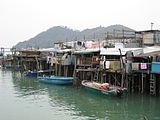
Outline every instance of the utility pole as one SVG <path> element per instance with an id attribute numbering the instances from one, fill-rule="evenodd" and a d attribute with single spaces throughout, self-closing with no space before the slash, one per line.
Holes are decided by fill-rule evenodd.
<path id="1" fill-rule="evenodd" d="M 151 31 L 153 27 L 153 24 L 155 23 L 151 22 Z"/>

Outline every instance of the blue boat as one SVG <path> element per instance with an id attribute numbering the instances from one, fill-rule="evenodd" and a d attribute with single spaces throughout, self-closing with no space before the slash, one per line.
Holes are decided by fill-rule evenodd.
<path id="1" fill-rule="evenodd" d="M 63 85 L 68 84 L 72 84 L 74 79 L 73 77 L 67 77 L 57 76 L 51 75 L 53 76 L 47 76 L 43 75 L 45 76 L 40 77 L 42 76 L 37 77 L 39 78 L 37 79 L 41 82 L 52 84 Z"/>
<path id="2" fill-rule="evenodd" d="M 39 73 L 40 74 L 46 74 L 51 72 L 51 70 L 41 70 L 39 71 L 36 70 L 32 71 L 27 71 L 23 74 L 25 74 L 25 76 L 30 77 L 37 77 Z"/>
<path id="3" fill-rule="evenodd" d="M 37 77 L 38 73 L 38 71 L 28 71 L 24 73 L 26 75 L 24 76 L 31 77 Z"/>

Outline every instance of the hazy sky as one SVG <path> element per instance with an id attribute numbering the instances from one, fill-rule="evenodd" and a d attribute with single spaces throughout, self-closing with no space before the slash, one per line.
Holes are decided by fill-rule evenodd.
<path id="1" fill-rule="evenodd" d="M 19 42 L 27 40 L 35 36 L 39 33 L 48 29 L 54 26 L 66 26 L 70 28 L 75 29 L 82 30 L 86 28 L 93 28 L 101 25 L 105 27 L 110 25 L 119 24 L 129 27 L 136 30 L 147 30 L 151 28 L 151 22 L 154 22 L 153 29 L 160 29 L 160 0 L 0 0 L 0 47 L 11 47 Z"/>

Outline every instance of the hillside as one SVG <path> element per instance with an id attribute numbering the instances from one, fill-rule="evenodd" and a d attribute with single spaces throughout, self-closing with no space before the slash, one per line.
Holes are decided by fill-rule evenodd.
<path id="1" fill-rule="evenodd" d="M 120 31 L 124 30 L 129 31 L 134 31 L 134 30 L 124 26 L 120 25 L 110 25 L 112 26 L 104 27 L 98 27 L 90 29 L 86 29 L 82 31 L 69 29 L 70 28 L 60 26 L 56 26 L 51 28 L 46 31 L 40 33 L 34 37 L 26 41 L 22 42 L 20 42 L 14 46 L 18 49 L 25 48 L 25 49 L 28 48 L 32 47 L 35 48 L 46 48 L 53 47 L 53 44 L 56 42 L 68 41 L 79 40 L 84 40 L 99 39 L 101 40 L 105 38 L 106 37 L 106 33 L 113 33 L 114 30 Z"/>

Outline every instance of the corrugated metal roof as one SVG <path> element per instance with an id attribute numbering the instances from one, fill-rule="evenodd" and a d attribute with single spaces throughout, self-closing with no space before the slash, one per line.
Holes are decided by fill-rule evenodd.
<path id="1" fill-rule="evenodd" d="M 45 52 L 53 52 L 64 53 L 73 51 L 73 49 L 60 49 L 52 48 L 49 48 L 45 49 L 41 49 L 38 51 Z"/>
<path id="2" fill-rule="evenodd" d="M 57 49 L 56 52 L 60 53 L 64 53 L 73 51 L 73 49 Z"/>
<path id="3" fill-rule="evenodd" d="M 149 47 L 143 48 L 143 53 L 147 53 L 151 52 L 160 51 L 160 46 L 151 46 L 153 47 Z"/>
<path id="4" fill-rule="evenodd" d="M 88 48 L 90 49 L 85 49 L 77 50 L 72 53 L 76 54 L 89 54 L 94 52 L 98 52 L 103 48 Z"/>
<path id="5" fill-rule="evenodd" d="M 155 56 L 160 56 L 160 51 L 155 51 L 151 52 L 145 53 L 135 56 L 136 57 L 142 57 Z"/>
<path id="6" fill-rule="evenodd" d="M 47 52 L 51 52 L 57 50 L 54 48 L 42 48 L 44 49 L 39 49 L 39 51 L 40 51 L 43 52 L 41 51 Z"/>
<path id="7" fill-rule="evenodd" d="M 106 49 L 102 49 L 100 53 L 100 55 L 120 55 L 120 52 L 118 48 L 108 48 Z M 134 56 L 143 52 L 143 49 L 141 48 L 122 48 L 121 51 L 122 55 L 126 55 L 127 52 L 131 51 L 132 52 Z"/>

